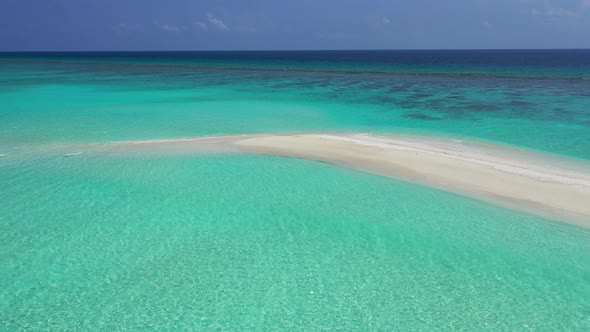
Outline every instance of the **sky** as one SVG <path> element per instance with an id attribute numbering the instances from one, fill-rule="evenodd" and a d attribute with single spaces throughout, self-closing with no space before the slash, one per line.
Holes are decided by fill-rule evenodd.
<path id="1" fill-rule="evenodd" d="M 590 0 L 0 0 L 0 51 L 57 51 L 190 50 L 305 50 L 328 49 L 475 49 L 516 48 L 590 48 Z"/>

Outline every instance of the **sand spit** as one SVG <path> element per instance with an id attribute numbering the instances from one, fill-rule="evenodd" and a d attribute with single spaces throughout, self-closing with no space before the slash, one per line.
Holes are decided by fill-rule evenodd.
<path id="1" fill-rule="evenodd" d="M 590 227 L 590 166 L 582 163 L 576 164 L 561 159 L 528 152 L 466 142 L 426 137 L 400 136 L 376 136 L 364 134 L 302 134 L 278 135 L 255 135 L 204 137 L 191 139 L 138 141 L 134 142 L 119 142 L 107 145 L 106 149 L 113 152 L 132 153 L 167 153 L 232 152 L 292 157 L 325 162 L 410 181 L 469 196 L 507 207 L 523 210 L 542 216 Z"/>

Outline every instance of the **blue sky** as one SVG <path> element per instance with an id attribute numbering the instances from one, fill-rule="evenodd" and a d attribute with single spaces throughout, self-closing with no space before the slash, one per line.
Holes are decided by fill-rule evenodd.
<path id="1" fill-rule="evenodd" d="M 209 50 L 326 49 L 450 49 L 473 48 L 590 48 L 590 0 L 253 0 L 0 0 L 0 51 L 65 50 Z"/>

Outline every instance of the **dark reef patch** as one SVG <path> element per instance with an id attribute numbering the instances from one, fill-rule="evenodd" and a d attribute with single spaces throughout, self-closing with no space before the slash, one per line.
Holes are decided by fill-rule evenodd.
<path id="1" fill-rule="evenodd" d="M 413 113 L 407 113 L 403 115 L 403 117 L 413 119 L 415 119 L 427 121 L 434 121 L 443 120 L 443 118 L 439 117 L 437 117 L 421 113 L 417 113 L 411 112 Z"/>

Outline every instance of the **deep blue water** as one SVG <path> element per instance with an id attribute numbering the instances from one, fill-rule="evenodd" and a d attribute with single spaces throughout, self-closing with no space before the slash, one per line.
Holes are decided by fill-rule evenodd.
<path id="1" fill-rule="evenodd" d="M 378 50 L 322 51 L 186 51 L 164 52 L 155 51 L 137 52 L 16 52 L 0 53 L 0 59 L 40 59 L 90 61 L 118 61 L 147 62 L 217 66 L 237 68 L 299 69 L 306 70 L 392 72 L 424 74 L 472 74 L 499 76 L 524 76 L 561 78 L 590 78 L 590 50 L 574 49 L 570 50 Z"/>

